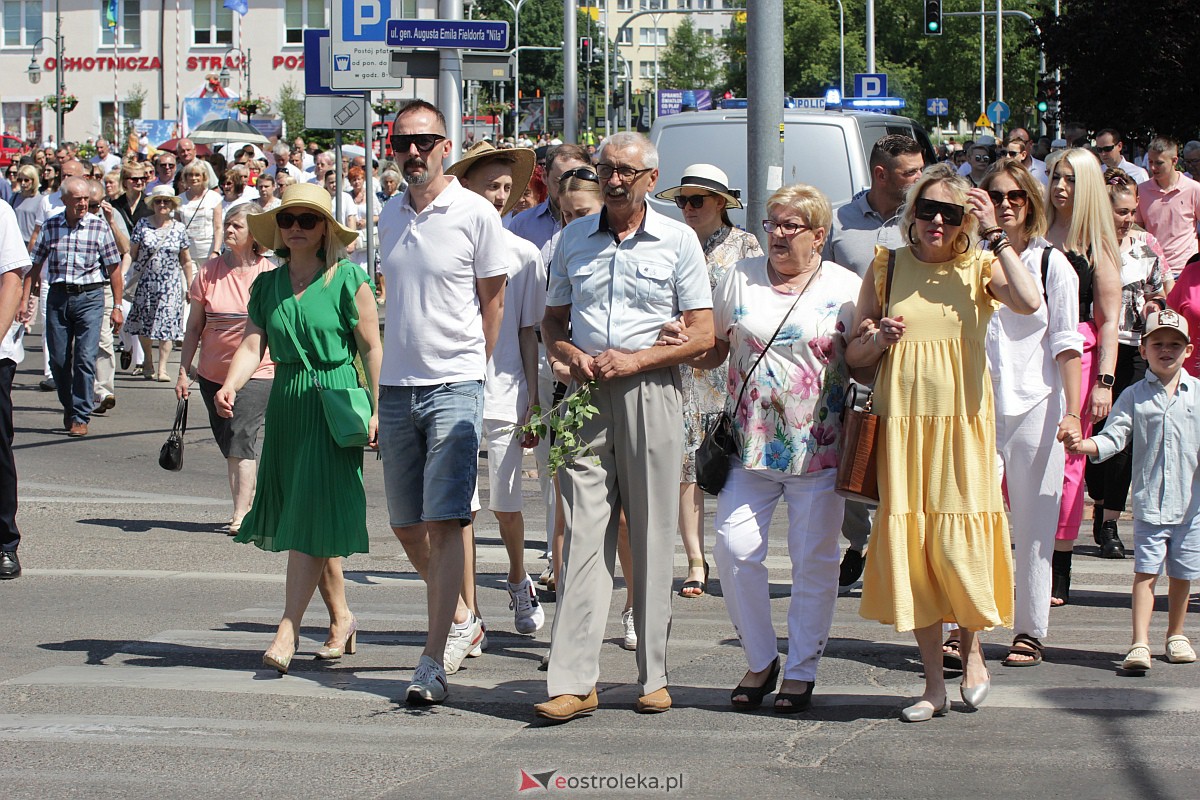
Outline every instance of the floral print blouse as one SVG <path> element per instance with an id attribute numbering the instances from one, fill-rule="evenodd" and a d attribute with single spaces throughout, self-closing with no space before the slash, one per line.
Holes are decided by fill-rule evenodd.
<path id="1" fill-rule="evenodd" d="M 861 279 L 850 271 L 827 260 L 800 297 L 778 291 L 770 284 L 766 256 L 741 261 L 726 274 L 713 297 L 716 336 L 730 343 L 727 404 L 734 404 L 745 381 L 747 388 L 732 416 L 741 439 L 742 466 L 751 469 L 772 469 L 796 476 L 837 467 L 841 415 L 849 379 L 844 357 L 848 329 L 852 326 Z M 747 375 L 792 303 L 796 303 L 766 356 L 751 375 Z"/>

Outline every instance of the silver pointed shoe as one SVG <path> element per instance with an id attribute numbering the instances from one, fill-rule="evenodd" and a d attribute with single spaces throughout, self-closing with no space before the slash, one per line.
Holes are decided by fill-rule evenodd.
<path id="1" fill-rule="evenodd" d="M 947 695 L 941 707 L 925 706 L 920 705 L 921 700 L 916 704 L 902 709 L 900 713 L 900 718 L 906 722 L 920 722 L 927 721 L 933 718 L 947 715 L 951 709 L 951 703 Z"/>
<path id="2" fill-rule="evenodd" d="M 989 679 L 982 683 L 973 687 L 966 687 L 960 684 L 960 694 L 965 704 L 972 709 L 976 709 L 980 707 L 986 699 L 990 690 L 991 681 L 989 674 Z"/>

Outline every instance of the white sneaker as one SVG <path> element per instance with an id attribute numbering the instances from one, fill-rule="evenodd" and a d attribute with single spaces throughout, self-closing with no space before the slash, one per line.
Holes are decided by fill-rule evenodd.
<path id="1" fill-rule="evenodd" d="M 624 649 L 633 651 L 637 650 L 638 640 L 637 634 L 635 629 L 633 608 L 630 608 L 623 612 L 622 617 L 622 623 L 624 631 L 624 638 L 623 645 Z"/>
<path id="2" fill-rule="evenodd" d="M 445 674 L 455 674 L 460 667 L 463 660 L 481 644 L 483 636 L 482 626 L 479 620 L 472 614 L 464 625 L 452 624 L 445 648 L 444 655 L 444 664 Z"/>
<path id="3" fill-rule="evenodd" d="M 545 620 L 545 614 L 539 602 L 531 579 L 527 574 L 519 584 L 506 583 L 510 599 L 510 610 L 514 610 L 514 624 L 517 631 L 522 634 L 533 634 L 543 627 Z"/>
<path id="4" fill-rule="evenodd" d="M 448 694 L 448 685 L 445 671 L 430 656 L 422 655 L 417 668 L 406 692 L 406 703 L 416 705 L 428 705 L 442 703 Z"/>
<path id="5" fill-rule="evenodd" d="M 467 655 L 468 658 L 473 658 L 480 657 L 489 647 L 486 624 L 482 619 L 477 617 L 482 631 L 482 635 L 479 642 Z"/>

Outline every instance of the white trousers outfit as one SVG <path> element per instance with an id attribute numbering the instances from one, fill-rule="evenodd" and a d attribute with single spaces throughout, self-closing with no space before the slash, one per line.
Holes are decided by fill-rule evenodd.
<path id="1" fill-rule="evenodd" d="M 566 525 L 547 684 L 549 696 L 589 694 L 599 679 L 599 658 L 612 596 L 620 510 L 626 513 L 635 579 L 633 606 L 638 645 L 636 657 L 641 695 L 649 694 L 667 686 L 666 647 L 670 629 L 674 550 L 677 539 L 680 464 L 683 456 L 683 433 L 681 383 L 677 367 L 668 367 L 599 382 L 591 394 L 598 413 L 583 424 L 579 439 L 590 443 L 592 453 L 577 458 L 559 471 Z"/>
<path id="2" fill-rule="evenodd" d="M 1051 587 L 1051 564 L 1063 487 L 1062 480 L 1065 462 L 1064 446 L 1056 440 L 1059 422 L 1063 416 L 1063 400 L 1060 392 L 1053 392 L 1019 417 L 997 415 L 997 451 L 1004 474 L 1010 510 L 1010 526 L 1013 549 L 1015 592 L 1014 632 L 1027 634 L 1041 640 L 1048 633 Z"/>
<path id="3" fill-rule="evenodd" d="M 557 504 L 552 477 L 548 468 L 550 436 L 541 437 L 533 451 L 538 472 L 539 488 L 542 500 L 546 532 L 546 551 L 550 552 L 552 548 L 554 525 Z M 539 358 L 538 365 L 538 395 L 543 415 L 550 409 L 552 403 L 555 383 L 552 370 L 549 365 L 544 344 L 539 342 L 538 349 Z"/>
<path id="4" fill-rule="evenodd" d="M 94 401 L 98 403 L 115 392 L 115 383 L 116 363 L 114 351 L 114 339 L 111 316 L 114 308 L 114 299 L 111 284 L 107 282 L 104 287 L 105 305 L 100 331 L 95 367 L 95 380 L 93 389 Z"/>
<path id="5" fill-rule="evenodd" d="M 750 671 L 766 670 L 778 655 L 777 639 L 771 617 L 770 588 L 766 560 L 771 517 L 781 497 L 788 506 L 788 551 L 791 562 L 791 597 L 787 614 L 788 652 L 782 677 L 793 680 L 814 681 L 833 620 L 839 578 L 839 554 L 838 537 L 843 518 L 845 501 L 834 493 L 836 470 L 830 469 L 807 475 L 791 475 L 769 469 L 747 469 L 735 462 L 716 505 L 714 554 L 727 609 L 742 645 Z"/>

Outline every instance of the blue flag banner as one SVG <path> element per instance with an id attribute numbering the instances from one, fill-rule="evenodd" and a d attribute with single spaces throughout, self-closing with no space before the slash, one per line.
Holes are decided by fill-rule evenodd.
<path id="1" fill-rule="evenodd" d="M 118 0 L 106 0 L 105 7 L 105 16 L 107 27 L 111 29 L 116 28 L 118 23 Z"/>
<path id="2" fill-rule="evenodd" d="M 234 11 L 243 16 L 248 12 L 248 0 L 224 0 L 223 5 L 224 8 Z"/>

